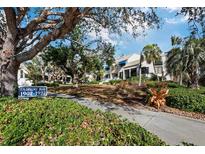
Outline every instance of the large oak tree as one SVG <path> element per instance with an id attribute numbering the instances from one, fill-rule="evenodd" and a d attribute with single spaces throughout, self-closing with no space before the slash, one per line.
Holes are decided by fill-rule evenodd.
<path id="1" fill-rule="evenodd" d="M 17 87 L 17 72 L 21 63 L 31 59 L 40 52 L 45 47 L 53 41 L 63 38 L 69 34 L 74 29 L 77 24 L 81 24 L 86 30 L 91 31 L 98 31 L 102 28 L 109 29 L 109 32 L 112 33 L 123 34 L 121 33 L 129 31 L 132 29 L 133 36 L 137 36 L 138 34 L 142 32 L 141 29 L 157 27 L 159 26 L 159 19 L 156 14 L 153 8 L 148 9 L 136 8 L 77 8 L 72 7 L 68 8 L 17 8 L 7 7 L 0 9 L 0 37 L 0 53 L 1 81 L 1 92 L 4 95 L 14 95 L 15 91 Z"/>

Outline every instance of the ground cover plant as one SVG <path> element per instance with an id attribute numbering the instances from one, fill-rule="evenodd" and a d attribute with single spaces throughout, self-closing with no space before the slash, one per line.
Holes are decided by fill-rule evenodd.
<path id="1" fill-rule="evenodd" d="M 165 143 L 156 136 L 150 133 L 138 125 L 129 122 L 125 120 L 121 120 L 117 115 L 106 112 L 106 113 L 98 111 L 94 111 L 72 101 L 64 99 L 35 99 L 28 101 L 16 100 L 12 98 L 0 98 L 0 144 L 3 145 L 165 145 Z"/>
<path id="2" fill-rule="evenodd" d="M 168 106 L 180 109 L 191 112 L 194 112 L 205 113 L 205 92 L 204 88 L 199 89 L 195 89 L 183 88 L 173 88 L 175 89 L 170 89 L 170 95 L 166 98 Z"/>

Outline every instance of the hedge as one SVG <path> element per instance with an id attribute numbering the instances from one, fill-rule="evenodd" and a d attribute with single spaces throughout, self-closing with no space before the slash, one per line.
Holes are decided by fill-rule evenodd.
<path id="1" fill-rule="evenodd" d="M 166 99 L 166 102 L 168 106 L 180 109 L 187 111 L 194 112 L 205 113 L 205 96 L 201 94 L 193 93 L 189 92 L 188 90 L 184 91 L 181 91 L 180 93 L 179 89 L 177 92 L 173 93 L 173 91 L 170 92 L 170 97 L 169 95 Z"/>
<path id="2" fill-rule="evenodd" d="M 153 82 L 149 82 L 147 83 L 147 87 L 153 88 L 154 87 L 158 87 L 158 84 L 163 84 L 167 85 L 168 88 L 184 88 L 184 86 L 183 85 L 179 85 L 178 83 L 171 81 L 162 81 L 164 82 L 151 81 Z"/>
<path id="3" fill-rule="evenodd" d="M 112 85 L 115 85 L 123 81 L 121 80 L 110 80 L 108 83 Z"/>

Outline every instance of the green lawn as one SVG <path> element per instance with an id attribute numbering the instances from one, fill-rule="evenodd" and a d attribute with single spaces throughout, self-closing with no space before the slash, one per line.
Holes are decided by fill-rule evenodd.
<path id="1" fill-rule="evenodd" d="M 156 136 L 150 133 L 138 125 L 122 120 L 116 115 L 109 113 L 105 113 L 98 111 L 95 112 L 72 101 L 61 99 L 45 99 L 43 100 L 35 99 L 28 101 L 22 101 L 11 98 L 0 98 L 0 144 L 3 145 L 165 145 L 165 143 Z"/>

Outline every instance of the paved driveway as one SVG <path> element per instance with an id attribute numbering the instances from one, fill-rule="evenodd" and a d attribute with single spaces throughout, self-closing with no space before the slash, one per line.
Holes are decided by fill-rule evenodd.
<path id="1" fill-rule="evenodd" d="M 50 96 L 53 96 L 66 98 L 71 99 L 94 110 L 110 111 L 117 114 L 123 116 L 121 117 L 126 118 L 131 121 L 139 124 L 147 130 L 158 136 L 167 143 L 171 145 L 181 145 L 183 141 L 184 142 L 188 143 L 192 143 L 195 145 L 204 145 L 205 147 L 205 121 L 191 119 L 191 118 L 182 117 L 175 115 L 167 113 L 161 112 L 155 112 L 147 110 L 142 110 L 136 109 L 132 107 L 126 106 L 122 106 L 116 105 L 112 103 L 103 103 L 96 101 L 91 101 L 87 99 L 83 98 L 77 98 L 72 96 L 61 94 L 50 94 Z"/>

